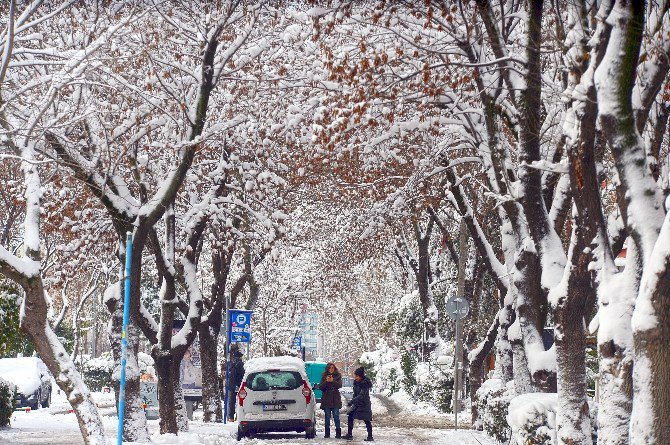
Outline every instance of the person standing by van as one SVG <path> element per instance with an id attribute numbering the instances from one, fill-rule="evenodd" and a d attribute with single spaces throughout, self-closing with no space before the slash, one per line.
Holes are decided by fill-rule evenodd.
<path id="1" fill-rule="evenodd" d="M 237 345 L 233 345 L 231 348 L 231 360 L 229 372 L 228 401 L 228 420 L 232 422 L 235 416 L 236 400 L 237 393 L 242 383 L 245 371 L 244 364 L 242 360 L 243 354 Z"/>
<path id="2" fill-rule="evenodd" d="M 355 419 L 363 420 L 366 426 L 367 432 L 367 437 L 364 441 L 369 442 L 374 441 L 372 433 L 372 413 L 370 395 L 370 391 L 372 387 L 372 383 L 369 378 L 365 376 L 365 369 L 361 367 L 354 371 L 353 399 L 347 404 L 352 408 L 348 415 L 348 434 L 343 438 L 349 441 L 354 440 L 352 435 Z"/>
<path id="3" fill-rule="evenodd" d="M 325 431 L 324 438 L 330 438 L 330 419 L 333 418 L 334 423 L 336 430 L 336 438 L 341 438 L 341 434 L 340 415 L 339 411 L 342 407 L 342 402 L 339 390 L 342 386 L 342 377 L 334 363 L 328 363 L 319 383 L 319 388 L 322 392 L 321 405 L 321 409 L 324 410 L 325 418 Z"/>

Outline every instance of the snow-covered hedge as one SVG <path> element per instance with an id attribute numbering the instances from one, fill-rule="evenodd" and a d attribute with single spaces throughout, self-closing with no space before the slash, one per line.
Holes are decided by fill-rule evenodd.
<path id="1" fill-rule="evenodd" d="M 511 401 L 516 395 L 512 381 L 504 387 L 500 379 L 489 379 L 483 383 L 477 392 L 477 397 L 478 411 L 484 431 L 491 437 L 495 439 L 500 443 L 507 443 L 510 438 L 510 427 L 507 421 L 508 409 Z"/>
<path id="2" fill-rule="evenodd" d="M 514 383 L 509 381 L 505 387 L 500 379 L 489 379 L 483 383 L 477 393 L 477 404 L 480 416 L 481 425 L 487 434 L 502 444 L 523 445 L 556 445 L 556 410 L 558 398 L 556 393 L 530 393 L 517 395 L 514 389 Z M 596 403 L 589 403 L 593 443 L 597 444 L 597 407 Z"/>
<path id="3" fill-rule="evenodd" d="M 441 412 L 452 412 L 453 380 L 453 359 L 445 356 L 439 358 L 436 363 L 418 362 L 415 357 L 405 350 L 401 352 L 389 346 L 381 339 L 376 350 L 367 352 L 362 355 L 359 361 L 373 381 L 376 389 L 385 393 L 390 396 L 404 390 L 413 400 L 426 403 L 436 408 Z"/>
<path id="4" fill-rule="evenodd" d="M 401 385 L 403 374 L 400 361 L 400 357 L 397 351 L 387 345 L 385 341 L 380 340 L 377 350 L 363 353 L 359 360 L 360 364 L 365 368 L 376 389 L 385 393 L 390 396 L 397 392 L 401 389 Z"/>
<path id="5" fill-rule="evenodd" d="M 556 405 L 558 402 L 557 393 L 529 393 L 516 396 L 510 403 L 507 417 L 507 421 L 511 428 L 511 432 L 514 444 L 519 445 L 552 445 L 556 443 Z"/>
<path id="6" fill-rule="evenodd" d="M 87 356 L 83 356 L 79 365 L 80 370 L 86 383 L 90 390 L 95 391 L 101 391 L 103 387 L 107 386 L 112 387 L 112 377 L 114 366 L 114 362 L 111 352 L 107 352 L 94 359 Z M 147 354 L 140 352 L 138 358 L 141 373 L 149 373 L 154 374 L 153 369 L 153 359 Z"/>
<path id="7" fill-rule="evenodd" d="M 108 352 L 96 358 L 84 359 L 82 362 L 80 369 L 85 382 L 91 391 L 101 391 L 104 386 L 112 386 L 112 373 L 114 365 L 112 354 Z"/>
<path id="8" fill-rule="evenodd" d="M 414 373 L 418 387 L 418 396 L 419 400 L 429 403 L 437 408 L 440 412 L 447 413 L 453 412 L 452 400 L 453 396 L 454 382 L 453 370 L 451 366 L 447 366 L 434 363 L 424 362 L 418 362 Z"/>
<path id="9" fill-rule="evenodd" d="M 15 386 L 9 382 L 0 378 L 0 427 L 5 427 L 9 425 L 11 417 L 15 407 Z"/>

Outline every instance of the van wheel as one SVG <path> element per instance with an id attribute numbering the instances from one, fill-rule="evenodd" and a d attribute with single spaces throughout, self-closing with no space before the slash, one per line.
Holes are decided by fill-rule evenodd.
<path id="1" fill-rule="evenodd" d="M 236 439 L 238 440 L 236 441 L 240 441 L 247 436 L 246 435 L 246 434 L 238 427 Z"/>
<path id="2" fill-rule="evenodd" d="M 305 430 L 305 435 L 306 439 L 314 439 L 316 436 L 316 428 L 314 427 L 310 427 Z"/>

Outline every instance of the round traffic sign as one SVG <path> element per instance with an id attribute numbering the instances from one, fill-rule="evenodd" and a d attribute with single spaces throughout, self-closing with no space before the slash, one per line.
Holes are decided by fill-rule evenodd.
<path id="1" fill-rule="evenodd" d="M 454 296 L 449 299 L 446 303 L 446 312 L 449 317 L 454 320 L 459 319 L 463 319 L 468 315 L 469 311 L 469 305 L 468 301 L 464 298 L 459 296 Z"/>

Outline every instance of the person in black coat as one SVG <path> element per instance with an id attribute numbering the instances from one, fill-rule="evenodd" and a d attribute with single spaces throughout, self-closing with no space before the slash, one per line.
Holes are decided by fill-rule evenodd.
<path id="1" fill-rule="evenodd" d="M 240 386 L 241 386 L 245 371 L 244 364 L 242 360 L 243 354 L 238 348 L 231 348 L 231 360 L 229 372 L 228 399 L 228 420 L 232 422 L 234 420 L 236 404 L 236 397 Z"/>
<path id="2" fill-rule="evenodd" d="M 366 377 L 364 368 L 360 367 L 354 371 L 353 399 L 347 404 L 352 408 L 348 415 L 348 433 L 344 438 L 349 441 L 353 439 L 352 432 L 353 434 L 354 419 L 363 420 L 365 423 L 368 435 L 365 441 L 373 441 L 372 428 L 372 413 L 370 396 L 370 392 L 372 385 L 370 379 Z"/>
<path id="3" fill-rule="evenodd" d="M 325 418 L 325 431 L 324 438 L 330 438 L 330 418 L 333 417 L 334 422 L 336 429 L 336 438 L 341 438 L 340 416 L 339 411 L 342 407 L 341 395 L 339 390 L 342 386 L 342 376 L 333 363 L 328 363 L 319 383 L 319 388 L 322 392 L 321 403 L 321 409 L 324 410 Z"/>

